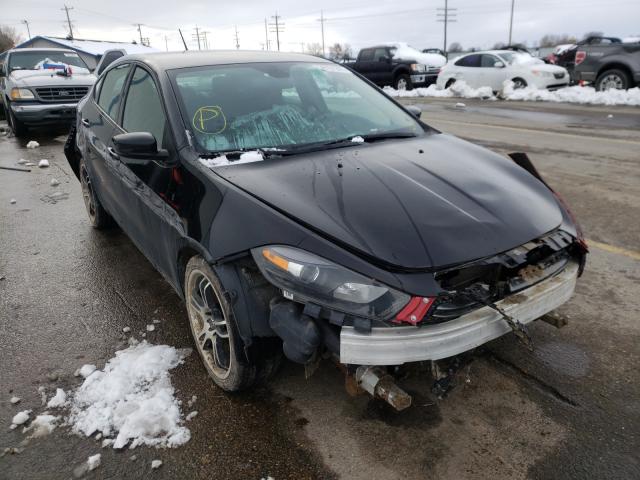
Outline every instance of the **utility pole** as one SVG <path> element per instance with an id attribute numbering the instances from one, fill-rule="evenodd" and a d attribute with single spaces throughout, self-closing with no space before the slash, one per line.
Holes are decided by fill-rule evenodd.
<path id="1" fill-rule="evenodd" d="M 270 50 L 269 46 L 268 27 L 267 19 L 266 17 L 264 21 L 265 27 L 265 50 Z"/>
<path id="2" fill-rule="evenodd" d="M 69 32 L 69 36 L 73 41 L 73 34 L 72 25 L 69 14 L 69 10 L 73 10 L 73 7 L 69 7 L 65 4 L 63 9 L 60 10 L 65 10 L 68 24 Z"/>
<path id="3" fill-rule="evenodd" d="M 321 10 L 321 16 L 319 20 L 321 25 L 322 46 L 322 56 L 325 57 L 325 44 L 324 27 L 324 23 L 325 19 L 323 15 L 323 10 Z"/>
<path id="4" fill-rule="evenodd" d="M 139 24 L 134 24 L 136 25 L 139 32 L 140 44 L 143 45 L 143 39 L 141 29 L 141 24 L 137 23 Z"/>
<path id="5" fill-rule="evenodd" d="M 511 45 L 512 41 L 512 32 L 513 22 L 514 10 L 514 6 L 515 0 L 511 0 L 510 22 L 509 27 L 509 34 L 508 45 Z"/>
<path id="6" fill-rule="evenodd" d="M 280 22 L 281 15 L 280 17 L 276 12 L 275 16 L 270 17 L 274 19 L 274 23 L 268 25 L 272 27 L 270 31 L 276 33 L 277 49 L 279 51 L 280 51 L 280 47 L 279 34 L 283 32 L 284 30 L 284 23 Z"/>
<path id="7" fill-rule="evenodd" d="M 25 24 L 27 29 L 28 33 L 29 40 L 31 40 L 30 28 L 29 27 L 29 22 L 25 19 L 26 20 L 22 20 L 21 23 Z"/>
<path id="8" fill-rule="evenodd" d="M 180 28 L 178 28 L 179 33 L 182 40 L 185 51 L 188 51 L 188 47 L 185 40 Z"/>
<path id="9" fill-rule="evenodd" d="M 200 34 L 202 38 L 203 42 L 203 48 L 208 51 L 209 47 L 207 34 L 211 32 L 207 31 L 201 31 Z"/>
<path id="10" fill-rule="evenodd" d="M 198 26 L 196 25 L 195 29 L 196 33 L 197 34 L 195 34 L 198 46 L 198 50 L 201 50 L 200 38 L 200 34 Z"/>
<path id="11" fill-rule="evenodd" d="M 165 46 L 167 53 L 168 51 L 168 40 L 166 35 L 164 36 L 165 42 Z"/>
<path id="12" fill-rule="evenodd" d="M 235 35 L 236 49 L 240 50 L 239 37 L 237 26 L 237 25 L 235 27 Z"/>
<path id="13" fill-rule="evenodd" d="M 448 59 L 447 50 L 447 25 L 450 23 L 456 22 L 457 8 L 452 8 L 448 7 L 448 0 L 445 0 L 445 8 L 437 8 L 437 21 L 444 23 L 444 40 L 443 51 Z"/>

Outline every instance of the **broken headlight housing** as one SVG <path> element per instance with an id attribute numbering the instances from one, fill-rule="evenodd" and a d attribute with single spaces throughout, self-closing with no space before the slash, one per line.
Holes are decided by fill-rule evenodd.
<path id="1" fill-rule="evenodd" d="M 364 318 L 387 319 L 394 315 L 408 303 L 410 296 L 320 257 L 300 249 L 284 246 L 266 246 L 253 249 L 252 255 L 264 277 L 271 283 L 282 290 L 285 296 L 296 301 L 313 303 L 348 314 Z"/>

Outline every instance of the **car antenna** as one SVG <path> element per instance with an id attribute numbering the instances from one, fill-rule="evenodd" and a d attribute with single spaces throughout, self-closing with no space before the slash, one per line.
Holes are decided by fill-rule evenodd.
<path id="1" fill-rule="evenodd" d="M 185 51 L 188 51 L 188 48 L 183 35 L 180 28 L 178 29 L 182 40 L 184 45 Z"/>

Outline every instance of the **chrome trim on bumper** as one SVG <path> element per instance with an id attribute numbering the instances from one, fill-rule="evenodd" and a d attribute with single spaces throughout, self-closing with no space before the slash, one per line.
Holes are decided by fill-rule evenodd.
<path id="1" fill-rule="evenodd" d="M 495 310 L 484 307 L 456 319 L 444 323 L 419 327 L 401 327 L 373 328 L 370 334 L 356 332 L 352 327 L 343 327 L 340 336 L 340 362 L 346 364 L 371 365 L 396 365 L 409 362 L 446 358 L 469 350 L 501 336 L 510 331 L 510 327 Z M 578 264 L 572 260 L 562 272 L 518 293 L 496 302 L 505 312 L 522 323 L 526 325 L 568 301 L 574 292 L 578 270 Z"/>
<path id="2" fill-rule="evenodd" d="M 53 103 L 45 104 L 26 104 L 22 105 L 13 103 L 11 105 L 12 110 L 16 113 L 37 113 L 69 109 L 76 109 L 77 105 L 77 101 L 76 103 L 69 103 L 57 104 Z"/>

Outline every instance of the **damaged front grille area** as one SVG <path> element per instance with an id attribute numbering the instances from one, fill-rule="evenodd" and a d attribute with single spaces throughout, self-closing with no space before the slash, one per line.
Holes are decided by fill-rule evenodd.
<path id="1" fill-rule="evenodd" d="M 440 323 L 457 318 L 483 306 L 525 289 L 563 270 L 572 256 L 573 236 L 563 231 L 557 230 L 540 238 L 498 255 L 436 274 L 436 279 L 446 293 L 437 298 L 426 324 Z M 473 289 L 473 296 L 467 293 Z"/>

